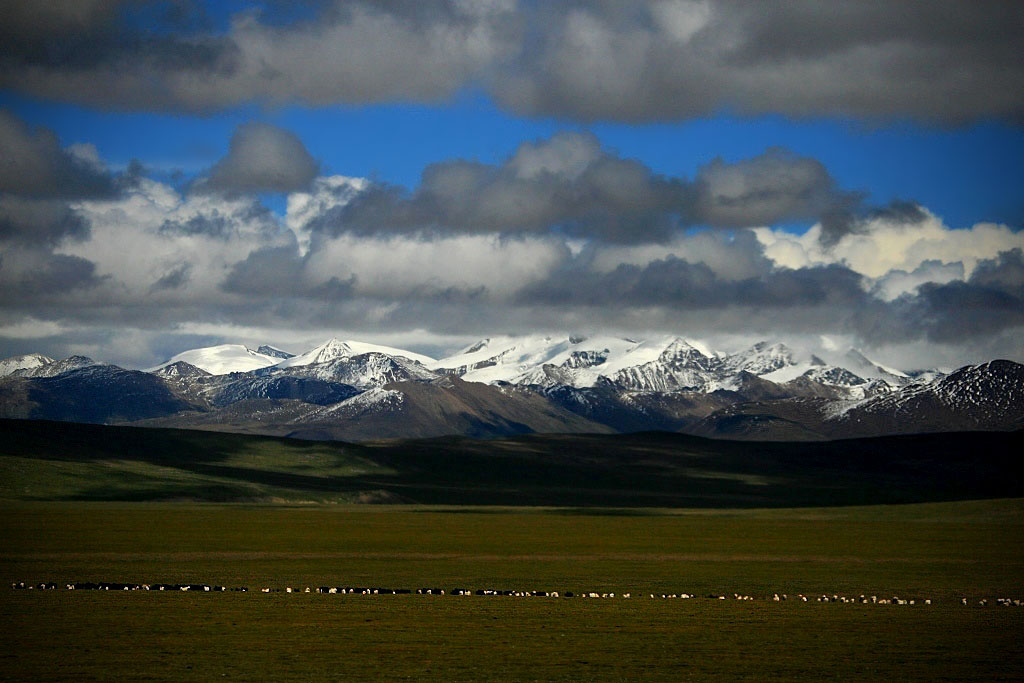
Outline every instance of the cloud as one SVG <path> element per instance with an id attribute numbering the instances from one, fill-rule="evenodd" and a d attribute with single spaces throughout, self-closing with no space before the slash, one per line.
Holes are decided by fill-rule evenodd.
<path id="1" fill-rule="evenodd" d="M 912 271 L 894 269 L 875 281 L 871 289 L 874 295 L 885 301 L 891 301 L 903 295 L 914 292 L 917 288 L 928 283 L 944 284 L 955 281 L 961 281 L 965 279 L 963 262 L 945 263 L 933 260 L 923 262 Z"/>
<path id="2" fill-rule="evenodd" d="M 0 61 L 0 85 L 43 97 L 125 109 L 206 112 L 250 102 L 281 103 L 298 101 L 314 105 L 395 101 L 439 101 L 478 79 L 496 63 L 512 56 L 519 45 L 519 19 L 511 10 L 515 3 L 498 1 L 481 3 L 447 0 L 384 3 L 373 0 L 313 3 L 313 18 L 281 24 L 254 8 L 235 14 L 226 33 L 212 31 L 201 21 L 184 21 L 160 12 L 161 2 L 139 3 L 149 22 L 130 21 L 132 6 L 123 2 L 120 11 L 97 12 L 79 31 L 69 32 L 66 21 L 47 31 L 48 11 L 21 10 L 21 23 L 35 26 L 32 34 L 14 43 Z"/>
<path id="3" fill-rule="evenodd" d="M 58 200 L 38 200 L 8 195 L 0 197 L 0 242 L 11 242 L 55 245 L 66 238 L 81 239 L 88 235 L 89 226 L 76 211 L 65 202 Z"/>
<path id="4" fill-rule="evenodd" d="M 933 342 L 956 344 L 966 340 L 990 337 L 1024 325 L 1024 254 L 1020 248 L 1000 253 L 996 258 L 981 261 L 967 280 L 953 280 L 946 282 L 928 282 L 920 285 L 915 294 L 906 294 L 894 301 L 889 312 L 889 319 L 899 323 L 896 331 L 876 328 L 877 334 L 892 339 L 912 339 L 924 337 Z"/>
<path id="5" fill-rule="evenodd" d="M 42 249 L 30 248 L 7 248 L 0 256 L 0 291 L 6 304 L 25 310 L 49 302 L 75 299 L 80 297 L 84 290 L 93 290 L 105 280 L 96 274 L 96 264 L 79 256 L 50 253 Z"/>
<path id="6" fill-rule="evenodd" d="M 825 13 L 813 3 L 791 0 L 750 3 L 734 0 L 667 0 L 647 3 L 609 3 L 575 2 L 540 10 L 531 20 L 531 46 L 494 87 L 500 101 L 517 113 L 589 120 L 652 121 L 702 117 L 727 109 L 746 114 L 779 113 L 792 116 L 905 117 L 950 123 L 1000 116 L 1019 121 L 1024 107 L 1024 67 L 1016 56 L 1018 39 L 1024 24 L 1024 11 L 1018 4 L 994 2 L 965 3 L 950 0 L 928 3 L 902 3 L 898 9 L 880 0 L 852 3 Z"/>
<path id="7" fill-rule="evenodd" d="M 1013 2 L 942 0 L 926 3 L 855 2 L 829 12 L 803 0 L 657 0 L 612 3 L 574 0 L 553 6 L 525 0 L 386 2 L 363 0 L 312 3 L 309 19 L 281 23 L 273 12 L 251 9 L 237 13 L 225 31 L 216 31 L 185 3 L 174 4 L 178 12 L 160 12 L 157 2 L 13 3 L 7 0 L 0 37 L 6 48 L 0 58 L 0 86 L 36 96 L 110 108 L 204 112 L 250 103 L 360 104 L 386 102 L 437 102 L 473 88 L 486 88 L 507 108 L 520 114 L 581 120 L 660 121 L 702 117 L 726 110 L 747 114 L 917 119 L 951 124 L 998 117 L 1019 121 L 1024 110 L 1024 67 L 1019 58 L 1019 37 L 1024 27 L 1024 8 Z"/>
<path id="8" fill-rule="evenodd" d="M 546 140 L 524 143 L 505 161 L 492 165 L 462 160 L 435 163 L 424 170 L 420 185 L 411 192 L 389 185 L 370 185 L 358 194 L 346 194 L 345 201 L 319 205 L 321 212 L 304 218 L 305 230 L 335 235 L 346 233 L 363 235 L 429 232 L 448 233 L 551 234 L 623 244 L 666 243 L 678 230 L 695 224 L 729 228 L 818 217 L 855 201 L 853 194 L 842 192 L 820 162 L 775 147 L 752 159 L 729 164 L 719 158 L 699 170 L 695 181 L 658 174 L 637 160 L 625 159 L 600 145 L 596 137 L 589 133 L 561 132 Z"/>
<path id="9" fill-rule="evenodd" d="M 208 176 L 195 184 L 196 190 L 211 191 L 252 193 L 267 192 L 291 192 L 306 189 L 317 175 L 319 166 L 298 137 L 288 131 L 269 124 L 258 122 L 247 122 L 237 128 L 231 139 L 228 154 L 211 169 Z"/>
<path id="10" fill-rule="evenodd" d="M 0 148 L 3 152 L 3 159 L 0 163 L 0 245 L 55 246 L 66 240 L 84 240 L 89 234 L 89 225 L 78 213 L 76 202 L 86 199 L 111 199 L 138 180 L 139 168 L 135 162 L 126 172 L 117 175 L 111 174 L 102 163 L 94 145 L 79 142 L 63 149 L 55 133 L 43 127 L 33 127 L 6 111 L 0 109 Z"/>
<path id="11" fill-rule="evenodd" d="M 0 167 L 0 193 L 12 194 L 31 199 L 74 199 L 109 196 L 115 193 L 115 182 L 109 173 L 79 154 L 61 148 L 57 136 L 46 128 L 32 128 L 8 112 L 0 110 L 0 147 L 4 152 L 4 160 Z"/>
<path id="12" fill-rule="evenodd" d="M 688 188 L 684 182 L 658 175 L 639 162 L 622 158 L 602 149 L 594 135 L 580 133 L 558 133 L 549 140 L 525 144 L 501 164 L 495 165 L 459 160 L 431 164 L 424 170 L 420 185 L 411 194 L 393 186 L 375 185 L 308 224 L 312 230 L 338 234 L 345 232 L 362 235 L 428 231 L 463 233 L 545 234 L 553 230 L 569 236 L 593 237 L 615 242 L 662 241 L 677 226 L 688 201 Z"/>
<path id="13" fill-rule="evenodd" d="M 920 212 L 925 218 L 908 222 L 904 219 L 906 212 L 881 211 L 862 221 L 856 231 L 847 231 L 831 245 L 823 244 L 821 237 L 822 225 L 816 225 L 801 236 L 781 229 L 759 228 L 753 230 L 765 248 L 765 254 L 778 265 L 793 268 L 805 267 L 812 264 L 843 263 L 853 270 L 870 278 L 879 278 L 894 270 L 912 272 L 929 260 L 944 264 L 962 263 L 965 277 L 969 277 L 980 260 L 993 259 L 1001 252 L 1024 247 L 1024 232 L 1014 230 L 1007 226 L 989 223 L 978 223 L 967 229 L 951 229 L 944 225 L 941 219 L 925 209 L 917 207 L 914 217 Z"/>
<path id="14" fill-rule="evenodd" d="M 704 264 L 713 271 L 718 278 L 731 281 L 757 278 L 773 270 L 778 265 L 765 255 L 764 248 L 751 230 L 723 231 L 703 230 L 695 233 L 679 233 L 667 244 L 635 245 L 593 245 L 579 255 L 577 262 L 586 263 L 591 270 L 601 273 L 607 273 L 622 265 L 644 266 L 655 261 L 674 257 L 692 264 Z"/>
<path id="15" fill-rule="evenodd" d="M 526 284 L 543 279 L 569 258 L 569 249 L 559 240 L 548 237 L 525 236 L 505 238 L 494 235 L 460 235 L 425 237 L 413 235 L 397 235 L 373 238 L 342 235 L 317 241 L 307 257 L 306 276 L 317 282 L 326 282 L 333 278 L 354 277 L 354 290 L 357 294 L 390 302 L 396 300 L 422 301 L 433 298 L 474 298 L 480 303 L 507 300 L 510 295 Z"/>
<path id="16" fill-rule="evenodd" d="M 729 307 L 752 308 L 783 308 L 810 306 L 853 306 L 865 298 L 860 276 L 840 266 L 813 267 L 796 270 L 777 269 L 756 277 L 739 280 L 724 280 L 704 263 L 693 263 L 671 256 L 642 266 L 623 264 L 611 271 L 603 273 L 567 268 L 548 280 L 535 283 L 526 288 L 519 298 L 522 303 L 547 303 L 565 307 L 584 306 L 644 307 L 655 306 L 687 310 L 721 309 Z"/>
<path id="17" fill-rule="evenodd" d="M 174 290 L 182 288 L 188 283 L 192 267 L 191 263 L 183 263 L 169 271 L 156 280 L 150 288 L 150 293 L 159 292 L 165 290 Z"/>
<path id="18" fill-rule="evenodd" d="M 856 195 L 841 192 L 824 166 L 815 159 L 797 156 L 783 148 L 772 148 L 757 157 L 728 165 L 719 157 L 699 170 L 696 178 L 697 198 L 696 212 L 703 223 L 723 227 L 746 227 L 802 220 L 813 220 L 860 201 Z"/>
<path id="19" fill-rule="evenodd" d="M 78 200 L 30 199 L 7 194 L 0 202 L 0 230 L 6 230 L 0 261 L 0 348 L 72 350 L 94 354 L 107 342 L 143 366 L 155 364 L 168 346 L 157 339 L 237 341 L 233 333 L 261 343 L 342 333 L 374 340 L 422 337 L 458 344 L 475 335 L 570 330 L 645 336 L 673 334 L 720 339 L 831 337 L 874 348 L 898 348 L 902 359 L 916 343 L 928 358 L 978 359 L 979 350 L 1024 360 L 1024 233 L 986 223 L 955 231 L 921 206 L 897 203 L 876 211 L 860 206 L 856 226 L 824 245 L 821 221 L 802 235 L 787 229 L 734 227 L 759 217 L 812 215 L 847 198 L 818 163 L 778 149 L 735 164 L 715 160 L 691 179 L 666 177 L 604 148 L 591 135 L 568 133 L 521 145 L 500 164 L 446 161 L 429 169 L 411 192 L 342 176 L 314 179 L 304 191 L 289 194 L 287 215 L 278 218 L 250 194 L 182 191 L 138 175 L 111 197 Z M 133 349 L 112 330 L 129 330 L 150 351 Z M 94 150 L 79 145 L 75 157 L 96 164 Z M 36 212 L 43 214 L 35 233 L 25 227 Z M 67 211 L 70 227 L 56 228 Z"/>
<path id="20" fill-rule="evenodd" d="M 279 299 L 298 298 L 321 299 L 336 302 L 350 297 L 355 281 L 354 275 L 342 280 L 333 275 L 322 282 L 310 284 L 304 272 L 305 264 L 298 251 L 297 244 L 277 247 L 267 247 L 251 252 L 244 260 L 234 264 L 221 286 L 224 291 L 245 296 L 250 299 Z"/>

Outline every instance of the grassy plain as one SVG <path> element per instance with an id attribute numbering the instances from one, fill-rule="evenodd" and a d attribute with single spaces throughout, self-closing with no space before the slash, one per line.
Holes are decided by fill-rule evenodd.
<path id="1" fill-rule="evenodd" d="M 377 585 L 632 592 L 630 600 L 335 595 L 47 592 L 0 589 L 0 618 L 4 631 L 0 678 L 18 680 L 185 679 L 302 680 L 369 679 L 614 680 L 988 680 L 1024 678 L 1024 609 L 976 605 L 980 597 L 1024 597 L 1024 500 L 995 500 L 898 506 L 754 510 L 606 509 L 317 505 L 281 506 L 145 503 L 7 503 L 0 512 L 0 578 L 7 581 L 64 581 L 201 582 L 249 586 Z M 933 606 L 879 606 L 765 601 L 773 593 L 860 593 L 934 599 Z M 655 600 L 636 595 L 663 592 L 752 593 L 758 601 Z M 969 608 L 958 604 L 962 594 L 973 598 Z"/>

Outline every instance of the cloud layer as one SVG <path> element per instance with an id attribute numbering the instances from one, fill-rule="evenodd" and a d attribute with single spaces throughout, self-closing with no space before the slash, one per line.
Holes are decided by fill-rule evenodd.
<path id="1" fill-rule="evenodd" d="M 484 88 L 509 110 L 522 114 L 589 120 L 643 121 L 684 119 L 729 110 L 752 114 L 910 118 L 955 123 L 998 116 L 1020 122 L 1024 107 L 1024 67 L 1019 57 L 1019 38 L 1024 28 L 1024 6 L 999 0 L 908 2 L 865 0 L 822 11 L 819 4 L 800 0 L 655 0 L 651 2 L 570 1 L 556 6 L 522 0 L 386 2 L 367 0 L 307 3 L 307 19 L 283 22 L 272 12 L 240 11 L 225 30 L 214 30 L 201 5 L 184 0 L 168 3 L 97 0 L 72 3 L 4 1 L 0 86 L 41 97 L 123 109 L 205 112 L 251 102 L 312 104 L 440 101 L 469 88 Z"/>
<path id="2" fill-rule="evenodd" d="M 622 158 L 590 134 L 566 133 L 522 144 L 497 165 L 448 159 L 426 169 L 419 187 L 406 189 L 343 176 L 321 177 L 307 149 L 287 131 L 262 125 L 240 126 L 228 154 L 201 180 L 179 189 L 132 171 L 113 175 L 87 146 L 62 149 L 51 134 L 6 117 L 21 163 L 43 169 L 32 182 L 10 178 L 0 193 L 0 354 L 40 351 L 56 355 L 83 353 L 138 366 L 149 366 L 187 347 L 229 340 L 302 347 L 330 334 L 347 334 L 439 354 L 482 334 L 564 331 L 686 335 L 703 339 L 835 338 L 877 350 L 905 364 L 956 364 L 1001 355 L 1024 361 L 1024 234 L 990 222 L 955 231 L 919 204 L 866 207 L 859 194 L 839 187 L 822 163 L 778 148 L 736 163 L 714 160 L 691 179 L 658 175 L 638 161 Z M 256 191 L 302 188 L 288 195 L 286 215 L 278 216 L 259 202 Z M 814 223 L 803 232 L 777 226 L 797 219 Z"/>

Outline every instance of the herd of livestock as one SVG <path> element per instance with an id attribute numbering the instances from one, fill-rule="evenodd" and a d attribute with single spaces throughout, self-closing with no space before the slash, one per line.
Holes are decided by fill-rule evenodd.
<path id="1" fill-rule="evenodd" d="M 473 590 L 461 588 L 447 589 L 435 588 L 402 589 L 359 587 L 322 586 L 317 588 L 276 587 L 263 587 L 253 592 L 272 593 L 306 593 L 368 595 L 400 595 L 405 594 L 467 596 L 494 596 L 551 598 L 632 599 L 634 593 L 553 591 L 482 589 Z M 52 582 L 36 583 L 14 582 L 11 588 L 17 590 L 61 590 L 209 592 L 250 592 L 248 587 L 228 587 L 220 585 L 198 584 L 150 584 L 91 582 L 56 583 Z M 836 594 L 807 595 L 801 594 L 792 595 L 775 593 L 759 599 L 780 602 L 792 600 L 803 602 L 891 605 L 932 605 L 932 598 L 881 597 L 863 594 L 853 597 Z M 650 599 L 703 599 L 748 601 L 758 599 L 750 595 L 735 593 L 730 595 L 718 594 L 701 595 L 686 593 L 647 593 Z M 1003 606 L 1024 607 L 1024 599 L 996 598 L 991 603 Z M 986 607 L 990 602 L 989 598 L 973 599 L 962 597 L 959 602 L 963 605 L 976 604 Z"/>

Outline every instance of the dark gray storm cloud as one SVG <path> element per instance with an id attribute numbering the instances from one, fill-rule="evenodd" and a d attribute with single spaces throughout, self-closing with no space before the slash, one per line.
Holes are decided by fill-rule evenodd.
<path id="1" fill-rule="evenodd" d="M 808 0 L 674 0 L 619 2 L 580 0 L 551 4 L 527 0 L 479 3 L 454 0 L 383 2 L 379 0 L 292 3 L 301 19 L 284 23 L 274 11 L 239 13 L 226 31 L 215 31 L 199 3 L 89 0 L 73 3 L 4 1 L 0 45 L 0 86 L 39 96 L 115 108 L 205 112 L 249 102 L 303 102 L 312 104 L 437 101 L 474 86 L 490 90 L 504 106 L 519 113 L 587 120 L 652 121 L 702 117 L 722 110 L 802 116 L 909 117 L 952 124 L 997 116 L 1021 122 L 1024 111 L 1024 64 L 1019 57 L 1020 34 L 1024 33 L 1024 4 L 1002 0 L 860 1 L 822 5 Z"/>
<path id="2" fill-rule="evenodd" d="M 240 7 L 227 31 L 217 31 L 203 11 L 203 2 L 138 0 L 122 2 L 98 2 L 89 13 L 49 7 L 50 2 L 18 3 L 17 24 L 6 32 L 7 44 L 0 58 L 0 85 L 47 98 L 128 109 L 207 112 L 252 101 L 270 103 L 298 101 L 316 105 L 392 101 L 439 101 L 474 81 L 517 48 L 520 18 L 495 3 L 469 3 L 456 0 L 431 0 L 423 2 L 383 2 L 371 0 L 254 3 L 251 7 Z M 301 19 L 282 23 L 279 16 L 296 13 Z M 32 26 L 30 32 L 18 33 L 16 26 Z M 275 13 L 273 5 L 285 5 L 288 11 Z"/>
<path id="3" fill-rule="evenodd" d="M 311 284 L 305 276 L 306 261 L 298 252 L 297 246 L 293 244 L 255 250 L 244 259 L 233 266 L 220 287 L 226 292 L 241 295 L 251 299 L 273 299 L 306 298 L 314 300 L 339 301 L 350 298 L 355 280 L 354 275 L 347 278 L 332 277 L 323 282 Z"/>
<path id="4" fill-rule="evenodd" d="M 295 134 L 281 128 L 261 122 L 249 122 L 238 126 L 230 142 L 228 154 L 210 170 L 208 176 L 195 184 L 196 190 L 232 193 L 289 192 L 306 189 L 318 174 L 319 166 L 302 142 Z"/>
<path id="5" fill-rule="evenodd" d="M 135 164 L 126 172 L 115 176 L 88 155 L 77 154 L 62 147 L 55 133 L 49 129 L 31 126 L 7 111 L 0 111 L 0 243 L 47 245 L 53 246 L 66 239 L 81 239 L 89 235 L 89 226 L 71 205 L 74 201 L 86 199 L 112 199 L 137 180 L 138 168 Z"/>
<path id="6" fill-rule="evenodd" d="M 750 114 L 773 112 L 799 116 L 911 117 L 933 121 L 962 122 L 981 117 L 1005 117 L 1020 121 L 1024 106 L 1024 65 L 1019 58 L 1019 37 L 1024 27 L 1024 5 L 994 0 L 967 3 L 954 0 L 891 2 L 884 0 L 832 3 L 825 10 L 820 3 L 803 0 L 668 0 L 648 3 L 571 2 L 540 11 L 532 26 L 534 43 L 512 74 L 495 87 L 501 102 L 518 112 L 595 120 L 649 121 L 697 117 L 728 109 Z"/>
<path id="7" fill-rule="evenodd" d="M 815 220 L 833 211 L 860 203 L 859 195 L 841 191 L 823 164 L 813 158 L 799 157 L 782 148 L 771 148 L 758 157 L 731 164 L 726 163 L 720 158 L 701 168 L 696 177 L 696 214 L 703 223 L 723 227 L 743 227 L 773 224 L 780 221 Z"/>
<path id="8" fill-rule="evenodd" d="M 861 276 L 842 266 L 827 266 L 797 269 L 770 269 L 759 276 L 737 280 L 723 279 L 704 263 L 693 263 L 671 256 L 642 266 L 623 264 L 606 273 L 566 268 L 548 279 L 532 284 L 520 293 L 517 301 L 524 304 L 554 304 L 559 306 L 666 307 L 679 310 L 697 310 L 736 307 L 779 308 L 821 306 L 849 307 L 858 305 L 866 299 Z"/>
<path id="9" fill-rule="evenodd" d="M 0 148 L 3 152 L 3 160 L 0 164 L 0 193 L 6 193 L 34 199 L 69 199 L 103 197 L 112 195 L 116 188 L 114 180 L 110 174 L 62 148 L 56 135 L 48 129 L 32 127 L 6 111 L 0 110 Z"/>
<path id="10" fill-rule="evenodd" d="M 636 160 L 625 159 L 601 147 L 595 136 L 584 133 L 558 133 L 550 139 L 521 145 L 514 154 L 497 166 L 461 160 L 432 164 L 424 171 L 420 185 L 412 193 L 393 186 L 373 185 L 344 205 L 334 207 L 309 221 L 311 231 L 335 235 L 346 232 L 359 235 L 422 232 L 537 234 L 550 232 L 623 244 L 663 242 L 681 228 L 696 225 L 731 228 L 817 218 L 859 201 L 855 195 L 841 191 L 820 162 L 776 148 L 754 158 L 731 164 L 718 159 L 700 169 L 694 181 L 660 175 Z"/>
<path id="11" fill-rule="evenodd" d="M 0 24 L 0 83 L 4 87 L 52 99 L 128 109 L 157 110 L 200 109 L 209 106 L 196 102 L 182 106 L 179 81 L 237 73 L 238 48 L 231 39 L 211 33 L 201 3 L 190 0 L 83 0 L 79 2 L 2 0 L 0 6 L 4 19 Z"/>
<path id="12" fill-rule="evenodd" d="M 0 255 L 0 292 L 5 303 L 30 310 L 35 306 L 51 302 L 72 299 L 92 290 L 104 282 L 106 278 L 97 275 L 95 263 L 79 256 L 50 253 L 46 250 L 33 248 L 4 250 Z"/>
<path id="13" fill-rule="evenodd" d="M 189 281 L 191 276 L 192 266 L 190 263 L 183 263 L 168 271 L 159 277 L 149 289 L 149 293 L 154 293 L 167 290 L 175 290 L 180 289 L 186 285 Z"/>
<path id="14" fill-rule="evenodd" d="M 1020 248 L 1000 253 L 997 258 L 981 261 L 967 280 L 944 283 L 929 282 L 918 287 L 916 291 L 893 302 L 890 313 L 890 319 L 899 323 L 898 331 L 911 340 L 923 335 L 932 342 L 953 343 L 994 334 L 1024 325 L 1024 255 Z M 893 331 L 875 328 L 876 334 L 891 336 Z"/>
<path id="15" fill-rule="evenodd" d="M 89 233 L 89 226 L 77 212 L 64 201 L 49 199 L 29 199 L 9 195 L 0 197 L 0 243 L 11 242 L 34 244 L 56 245 L 66 238 L 79 239 L 86 237 Z"/>
<path id="16" fill-rule="evenodd" d="M 858 193 L 836 194 L 835 201 L 820 214 L 820 242 L 827 247 L 833 246 L 848 234 L 862 234 L 869 231 L 873 221 L 883 221 L 894 224 L 910 225 L 920 223 L 929 217 L 927 213 L 917 202 L 900 199 L 891 200 L 887 205 L 872 207 L 864 204 L 862 195 Z"/>

